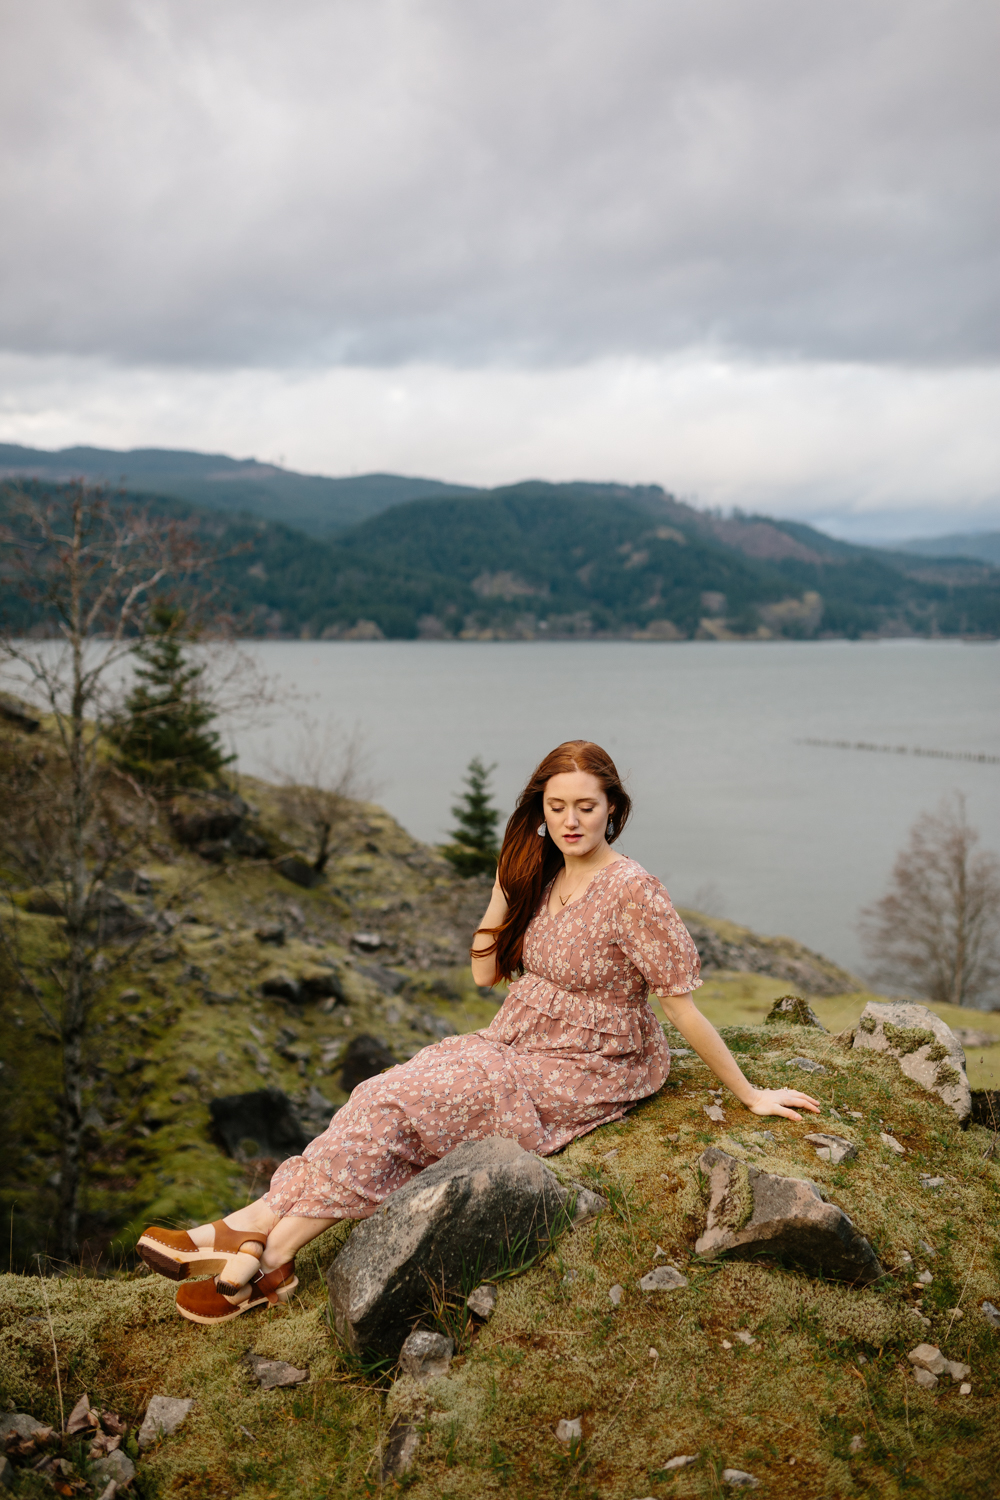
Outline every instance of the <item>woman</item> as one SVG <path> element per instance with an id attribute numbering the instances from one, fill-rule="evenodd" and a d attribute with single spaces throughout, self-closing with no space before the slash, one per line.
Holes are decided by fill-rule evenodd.
<path id="1" fill-rule="evenodd" d="M 698 952 L 659 881 L 614 848 L 632 808 L 610 756 L 591 741 L 571 740 L 543 759 L 522 792 L 506 830 L 491 900 L 471 949 L 473 978 L 482 986 L 515 979 L 498 1014 L 483 1032 L 451 1037 L 358 1086 L 326 1130 L 303 1153 L 279 1165 L 265 1197 L 217 1222 L 186 1232 L 147 1228 L 138 1245 L 148 1265 L 183 1284 L 177 1294 L 178 1311 L 193 1322 L 225 1322 L 256 1306 L 284 1301 L 295 1287 L 294 1256 L 301 1247 L 339 1219 L 368 1217 L 388 1194 L 463 1141 L 497 1135 L 515 1139 L 526 1149 L 546 1156 L 655 1093 L 668 1077 L 669 1050 L 646 996 L 654 992 L 671 1022 L 717 1076 L 753 1114 L 802 1119 L 797 1110 L 819 1111 L 818 1101 L 795 1089 L 761 1090 L 750 1085 L 714 1027 L 697 1011 L 690 994 L 700 984 Z"/>

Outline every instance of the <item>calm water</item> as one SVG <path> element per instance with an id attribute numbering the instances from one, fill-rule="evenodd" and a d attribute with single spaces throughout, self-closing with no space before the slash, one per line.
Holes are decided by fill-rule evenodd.
<path id="1" fill-rule="evenodd" d="M 970 818 L 989 847 L 1000 851 L 1000 766 L 804 746 L 805 736 L 1000 755 L 1000 647 L 993 644 L 923 643 L 720 644 L 331 642 L 259 644 L 252 648 L 265 672 L 298 691 L 300 708 L 318 722 L 361 728 L 378 799 L 419 839 L 442 841 L 465 767 L 474 753 L 495 764 L 496 801 L 507 813 L 526 775 L 541 756 L 564 738 L 589 737 L 605 745 L 627 777 L 636 812 L 620 846 L 662 879 L 677 902 L 697 904 L 766 932 L 788 933 L 857 970 L 863 962 L 856 931 L 859 908 L 881 894 L 898 850 L 916 816 L 954 789 L 966 793 Z M 295 759 L 295 715 L 283 710 L 268 726 L 234 732 L 242 770 L 259 775 Z"/>

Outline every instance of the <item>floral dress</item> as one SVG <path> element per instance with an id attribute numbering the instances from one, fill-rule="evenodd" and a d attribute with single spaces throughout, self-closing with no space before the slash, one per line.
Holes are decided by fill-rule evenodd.
<path id="1" fill-rule="evenodd" d="M 548 1155 L 601 1124 L 621 1117 L 634 1103 L 658 1091 L 669 1074 L 669 1053 L 661 1026 L 648 1005 L 647 994 L 684 995 L 700 985 L 698 952 L 661 883 L 631 859 L 623 858 L 596 872 L 581 897 L 553 915 L 548 912 L 550 885 L 524 935 L 523 975 L 513 983 L 493 1022 L 484 1031 L 450 1037 L 356 1087 L 329 1126 L 302 1154 L 279 1165 L 265 1200 L 276 1213 L 332 1219 L 367 1217 L 390 1192 L 464 1141 L 503 1135 L 536 1154 Z"/>

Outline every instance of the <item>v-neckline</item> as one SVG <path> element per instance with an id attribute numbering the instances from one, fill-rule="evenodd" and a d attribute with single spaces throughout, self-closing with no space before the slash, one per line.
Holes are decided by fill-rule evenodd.
<path id="1" fill-rule="evenodd" d="M 550 910 L 549 906 L 555 883 L 559 876 L 559 872 L 555 875 L 547 888 L 545 898 L 545 915 L 553 920 L 560 918 L 572 907 L 583 903 L 587 898 L 599 876 L 621 863 L 628 861 L 629 857 L 622 855 L 594 872 L 586 884 L 580 896 L 575 900 L 571 900 L 558 911 L 554 913 Z"/>

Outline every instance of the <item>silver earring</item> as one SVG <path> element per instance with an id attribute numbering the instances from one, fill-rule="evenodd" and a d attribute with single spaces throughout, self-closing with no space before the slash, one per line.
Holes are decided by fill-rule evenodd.
<path id="1" fill-rule="evenodd" d="M 610 838 L 614 833 L 613 818 L 609 815 L 606 831 L 606 838 Z"/>
<path id="2" fill-rule="evenodd" d="M 538 827 L 536 831 L 537 835 L 544 838 L 547 832 L 547 824 L 543 821 Z"/>

